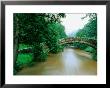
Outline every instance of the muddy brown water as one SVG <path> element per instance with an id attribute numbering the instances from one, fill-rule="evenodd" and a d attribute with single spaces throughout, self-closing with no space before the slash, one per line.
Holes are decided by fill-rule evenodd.
<path id="1" fill-rule="evenodd" d="M 42 62 L 38 63 L 31 67 L 27 67 L 23 68 L 20 72 L 19 71 L 17 75 L 97 75 L 97 62 L 93 60 L 92 59 L 91 55 L 88 53 L 78 49 L 66 48 L 65 47 L 64 51 L 57 54 L 49 54 L 48 58 L 46 62 Z"/>

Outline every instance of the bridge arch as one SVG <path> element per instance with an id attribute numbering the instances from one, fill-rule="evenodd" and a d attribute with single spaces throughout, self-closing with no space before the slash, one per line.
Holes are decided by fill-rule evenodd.
<path id="1" fill-rule="evenodd" d="M 76 38 L 72 37 L 68 37 L 70 38 L 64 38 L 59 40 L 59 44 L 63 45 L 64 44 L 71 44 L 75 42 L 82 43 L 82 44 L 86 44 L 94 48 L 95 49 L 97 49 L 97 40 L 90 38 L 86 39 L 88 38 L 84 38 L 74 37 Z"/>

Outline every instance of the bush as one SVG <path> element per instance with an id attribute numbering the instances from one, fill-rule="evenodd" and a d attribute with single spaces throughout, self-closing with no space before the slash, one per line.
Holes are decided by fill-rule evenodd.
<path id="1" fill-rule="evenodd" d="M 74 46 L 77 48 L 84 50 L 85 49 L 89 46 L 88 45 L 76 42 L 74 42 L 73 45 Z"/>
<path id="2" fill-rule="evenodd" d="M 33 59 L 33 55 L 30 53 L 26 54 L 18 54 L 18 56 L 14 70 L 14 74 L 15 74 L 25 66 L 27 66 L 31 63 Z"/>
<path id="3" fill-rule="evenodd" d="M 95 50 L 95 49 L 91 47 L 88 47 L 83 51 L 90 52 L 94 61 L 95 59 L 97 62 L 97 50 Z"/>
<path id="4" fill-rule="evenodd" d="M 50 51 L 51 53 L 55 53 L 55 54 L 60 52 L 63 51 L 64 47 L 64 46 L 57 44 L 55 45 L 53 45 Z"/>
<path id="5" fill-rule="evenodd" d="M 15 63 L 22 64 L 22 65 L 29 64 L 31 61 L 32 63 L 33 57 L 32 53 L 27 53 L 29 54 L 18 54 L 17 62 Z"/>
<path id="6" fill-rule="evenodd" d="M 93 50 L 92 56 L 93 60 L 96 60 L 97 62 L 97 50 Z"/>
<path id="7" fill-rule="evenodd" d="M 48 49 L 44 43 L 42 43 L 38 44 L 40 45 L 36 44 L 33 49 L 34 57 L 34 61 L 39 61 L 37 62 L 41 61 L 45 61 L 47 59 L 48 53 Z"/>
<path id="8" fill-rule="evenodd" d="M 93 48 L 88 46 L 88 47 L 84 49 L 84 51 L 92 53 L 94 52 L 94 49 Z"/>

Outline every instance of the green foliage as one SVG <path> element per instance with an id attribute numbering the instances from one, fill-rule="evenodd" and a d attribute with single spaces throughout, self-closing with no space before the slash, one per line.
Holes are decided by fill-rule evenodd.
<path id="1" fill-rule="evenodd" d="M 97 20 L 91 20 L 90 22 L 85 25 L 83 29 L 80 29 L 76 35 L 76 36 L 81 37 L 91 38 L 95 38 L 96 40 L 97 36 Z"/>
<path id="2" fill-rule="evenodd" d="M 59 14 L 55 13 L 15 13 L 14 16 L 14 36 L 15 36 L 17 37 L 14 37 L 14 40 L 18 39 L 19 40 L 19 44 L 22 43 L 28 45 L 32 45 L 30 46 L 36 47 L 36 51 L 37 53 L 37 48 L 39 47 L 41 48 L 40 44 L 43 43 L 47 42 L 47 41 L 51 40 L 55 41 L 59 39 L 58 38 L 62 37 L 58 35 L 65 30 L 63 30 L 64 28 L 60 23 L 60 21 L 61 23 L 60 18 L 65 17 L 65 14 L 63 13 L 57 13 Z M 55 28 L 54 30 L 50 30 L 50 26 L 54 28 Z M 42 47 L 41 54 L 46 50 L 42 50 L 44 49 Z M 58 33 L 54 33 L 56 32 L 55 30 L 57 29 L 57 32 L 60 32 Z M 49 35 L 54 36 L 52 37 L 48 37 Z M 16 31 L 19 34 L 17 35 L 16 35 Z M 38 55 L 40 55 L 39 53 L 38 51 Z M 56 44 L 56 42 L 53 43 Z M 57 25 L 52 25 L 55 24 Z M 60 28 L 58 29 L 56 28 Z M 35 54 L 34 56 L 36 56 Z M 34 50 L 35 52 L 35 49 Z"/>
<path id="3" fill-rule="evenodd" d="M 94 53 L 94 48 L 88 46 L 88 48 L 87 46 L 84 50 L 87 52 Z"/>
<path id="4" fill-rule="evenodd" d="M 14 70 L 14 74 L 15 74 L 25 66 L 27 66 L 32 63 L 33 59 L 33 57 L 32 53 L 27 53 L 29 54 L 18 54 L 18 56 Z"/>
<path id="5" fill-rule="evenodd" d="M 84 51 L 91 53 L 93 59 L 97 61 L 97 50 L 96 50 L 93 48 L 88 46 L 85 50 L 84 48 Z"/>
<path id="6" fill-rule="evenodd" d="M 58 39 L 59 39 L 66 36 L 66 34 L 64 32 L 64 26 L 61 25 L 60 22 L 61 24 L 60 18 L 66 17 L 64 13 L 14 13 L 14 44 L 18 49 L 14 50 L 17 52 L 17 50 L 23 50 L 21 49 L 32 47 L 32 56 L 23 54 L 20 54 L 16 53 L 18 57 L 16 63 L 15 69 L 19 69 L 22 68 L 22 65 L 25 64 L 32 62 L 31 60 L 39 62 L 40 61 L 45 61 L 47 58 L 49 50 L 50 51 L 54 53 L 60 52 L 63 47 L 59 45 L 58 44 Z M 17 43 L 16 41 L 17 39 Z"/>
<path id="7" fill-rule="evenodd" d="M 32 47 L 29 45 L 23 44 L 19 44 L 19 50 L 23 50 L 21 49 Z"/>
<path id="8" fill-rule="evenodd" d="M 97 61 L 97 51 L 95 49 L 94 52 L 93 51 L 92 56 L 93 60 Z"/>
<path id="9" fill-rule="evenodd" d="M 89 17 L 90 18 L 88 23 L 81 29 L 77 32 L 75 37 L 85 38 L 89 39 L 88 38 L 96 39 L 97 41 L 97 15 L 94 13 L 90 13 L 88 14 L 84 17 L 81 19 L 83 19 L 87 17 Z M 85 44 L 75 43 L 74 42 L 74 46 L 81 49 L 86 51 L 92 53 L 93 59 L 95 59 L 96 61 L 97 57 L 97 53 L 96 52 L 98 51 L 89 46 Z"/>
<path id="10" fill-rule="evenodd" d="M 47 13 L 15 13 L 14 16 L 14 34 L 17 34 L 15 33 L 18 29 L 19 33 L 19 37 L 18 35 L 19 41 L 19 42 L 23 43 L 22 42 L 27 44 L 31 44 L 31 45 L 37 42 L 38 42 L 40 43 L 45 41 L 45 38 L 42 36 L 49 31 L 48 29 L 48 25 L 54 23 L 60 23 L 60 19 L 61 17 L 65 17 L 65 14 L 61 13 L 57 14 Z"/>
<path id="11" fill-rule="evenodd" d="M 23 65 L 28 64 L 32 61 L 33 57 L 34 56 L 30 53 L 26 54 L 19 54 L 17 60 L 16 64 L 17 63 L 19 63 Z"/>
<path id="12" fill-rule="evenodd" d="M 48 30 L 49 30 L 47 34 L 46 33 L 47 41 L 48 42 L 46 42 L 49 48 L 51 53 L 57 53 L 63 50 L 63 46 L 59 45 L 59 39 L 67 37 L 64 31 L 65 27 L 64 29 L 64 26 L 59 23 L 52 23 L 54 24 L 49 24 L 48 26 Z"/>
<path id="13" fill-rule="evenodd" d="M 34 61 L 43 61 L 47 60 L 48 53 L 48 49 L 46 45 L 43 43 L 38 44 L 34 45 L 33 51 L 34 57 Z"/>
<path id="14" fill-rule="evenodd" d="M 83 44 L 78 42 L 74 42 L 73 45 L 77 48 L 79 48 L 83 50 L 89 46 L 87 44 Z"/>

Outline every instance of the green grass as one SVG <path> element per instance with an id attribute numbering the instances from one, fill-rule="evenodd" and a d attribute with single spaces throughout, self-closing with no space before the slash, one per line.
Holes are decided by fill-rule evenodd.
<path id="1" fill-rule="evenodd" d="M 32 53 L 28 53 L 24 54 L 18 54 L 17 63 L 23 65 L 23 64 L 27 64 L 31 62 L 32 62 L 33 57 Z M 19 44 L 19 50 L 30 47 L 29 45 L 21 44 Z"/>
<path id="2" fill-rule="evenodd" d="M 15 74 L 25 66 L 33 66 L 33 54 L 32 53 L 28 53 L 22 54 L 24 53 L 19 53 L 17 58 L 16 65 L 14 70 L 14 74 Z M 21 50 L 25 48 L 31 47 L 31 46 L 23 44 L 19 44 L 19 50 Z"/>
<path id="3" fill-rule="evenodd" d="M 25 66 L 32 66 L 34 64 L 32 62 L 33 58 L 32 54 L 28 53 L 30 54 L 18 54 L 18 56 L 16 64 L 14 71 L 14 75 L 19 71 Z"/>
<path id="4" fill-rule="evenodd" d="M 17 63 L 19 63 L 21 65 L 25 65 L 31 63 L 33 59 L 33 55 L 30 53 L 26 54 L 18 54 Z"/>

